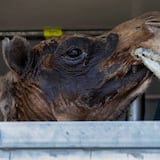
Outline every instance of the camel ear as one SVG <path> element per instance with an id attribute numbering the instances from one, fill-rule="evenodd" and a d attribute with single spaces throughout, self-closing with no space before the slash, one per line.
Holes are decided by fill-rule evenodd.
<path id="1" fill-rule="evenodd" d="M 5 61 L 5 62 L 10 69 L 15 71 L 16 72 L 21 75 L 24 71 L 28 63 L 31 50 L 31 47 L 28 41 L 25 39 L 21 37 L 16 36 L 11 40 L 10 40 L 7 38 L 5 38 L 2 42 L 2 49 L 3 57 Z"/>

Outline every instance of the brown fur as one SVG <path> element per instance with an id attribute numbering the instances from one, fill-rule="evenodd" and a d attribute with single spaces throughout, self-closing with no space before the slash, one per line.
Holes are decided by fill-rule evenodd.
<path id="1" fill-rule="evenodd" d="M 4 76 L 1 76 L 0 79 L 0 120 L 3 121 L 11 121 L 16 120 L 16 106 L 15 97 L 13 91 L 14 83 L 17 81 L 16 78 L 12 72 L 10 72 Z"/>
<path id="2" fill-rule="evenodd" d="M 150 39 L 154 39 L 155 32 L 149 28 L 147 22 L 160 18 L 160 12 L 151 12 L 123 23 L 114 28 L 111 31 L 100 36 L 94 37 L 69 35 L 65 35 L 61 37 L 41 42 L 30 50 L 26 44 L 26 40 L 20 38 L 14 39 L 10 41 L 4 42 L 4 59 L 11 55 L 11 59 L 5 60 L 16 76 L 16 80 L 13 80 L 3 77 L 1 85 L 1 95 L 5 94 L 5 100 L 0 107 L 1 115 L 1 120 L 84 120 L 116 120 L 122 112 L 126 110 L 128 104 L 138 96 L 144 92 L 151 80 L 152 74 L 137 60 L 131 54 L 136 48 L 145 46 Z M 80 44 L 80 47 L 88 53 L 90 48 L 105 52 L 110 56 L 106 57 L 104 56 L 100 61 L 97 57 L 92 65 L 91 70 L 84 72 L 77 67 L 81 65 L 81 63 L 74 67 L 67 64 L 60 60 L 66 56 L 63 52 L 66 48 L 69 39 L 73 38 L 77 38 L 73 43 L 78 39 L 79 41 L 78 37 L 86 38 L 87 42 Z M 18 40 L 27 53 L 22 53 L 18 50 L 14 49 L 10 54 L 7 47 L 11 48 L 15 39 L 18 44 Z M 19 53 L 18 58 L 27 58 L 22 60 L 26 63 L 26 66 L 17 63 L 17 59 L 14 57 L 16 53 Z M 108 41 L 116 41 L 115 35 L 119 36 L 118 46 Z M 88 59 L 82 64 L 83 68 L 92 60 L 92 55 L 88 61 Z M 9 103 L 10 108 L 9 111 L 3 108 Z M 95 48 L 91 48 L 90 42 L 93 44 L 98 44 Z M 96 57 L 101 56 L 104 54 L 102 53 Z M 3 102 L 3 98 L 1 98 L 0 102 Z M 148 47 L 154 47 L 154 44 Z M 93 69 L 94 72 L 88 72 Z M 71 47 L 74 47 L 71 42 Z M 57 53 L 58 48 L 60 53 Z M 112 33 L 115 33 L 114 37 Z M 63 54 L 60 57 L 59 54 Z"/>

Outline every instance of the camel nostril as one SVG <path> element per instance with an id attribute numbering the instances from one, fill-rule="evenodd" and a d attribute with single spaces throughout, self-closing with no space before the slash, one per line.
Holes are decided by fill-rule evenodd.
<path id="1" fill-rule="evenodd" d="M 141 26 L 136 26 L 135 29 L 137 30 L 141 28 Z"/>
<path id="2" fill-rule="evenodd" d="M 114 41 L 118 39 L 118 35 L 116 33 L 112 33 L 108 35 L 107 40 L 108 41 Z"/>

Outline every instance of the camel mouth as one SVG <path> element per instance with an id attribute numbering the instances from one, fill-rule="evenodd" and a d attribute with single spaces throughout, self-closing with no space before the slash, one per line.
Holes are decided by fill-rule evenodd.
<path id="1" fill-rule="evenodd" d="M 133 56 L 135 56 L 136 59 L 141 61 L 152 73 L 153 71 L 153 73 L 156 77 L 160 79 L 160 54 L 150 49 L 145 48 L 141 47 L 143 48 L 138 48 L 134 51 Z"/>

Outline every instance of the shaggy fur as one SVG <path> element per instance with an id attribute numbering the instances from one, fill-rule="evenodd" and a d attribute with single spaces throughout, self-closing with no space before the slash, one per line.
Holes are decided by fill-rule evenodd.
<path id="1" fill-rule="evenodd" d="M 11 121 L 16 120 L 16 104 L 14 95 L 13 91 L 14 93 L 14 83 L 16 82 L 16 78 L 15 78 L 14 74 L 13 74 L 10 72 L 4 76 L 0 77 L 0 121 Z"/>
<path id="2" fill-rule="evenodd" d="M 41 42 L 31 49 L 29 42 L 23 38 L 19 37 L 14 37 L 12 40 L 4 39 L 2 44 L 4 60 L 16 78 L 16 81 L 3 77 L 1 85 L 1 114 L 2 120 L 88 120 L 116 120 L 122 112 L 126 110 L 128 105 L 138 96 L 145 91 L 151 80 L 152 74 L 142 63 L 134 57 L 132 55 L 136 48 L 143 47 L 144 42 L 154 37 L 154 31 L 149 29 L 146 23 L 160 17 L 160 12 L 154 12 L 152 13 L 146 14 L 121 24 L 116 27 L 111 31 L 100 36 L 93 37 L 82 35 L 64 35 L 61 37 Z"/>

